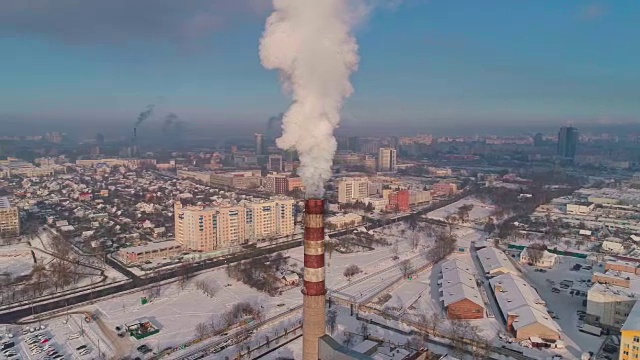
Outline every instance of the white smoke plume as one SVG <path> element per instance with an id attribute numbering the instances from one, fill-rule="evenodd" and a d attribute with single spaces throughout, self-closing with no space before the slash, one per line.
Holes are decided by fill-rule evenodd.
<path id="1" fill-rule="evenodd" d="M 331 176 L 331 167 L 337 146 L 333 133 L 340 121 L 340 113 L 344 100 L 354 92 L 349 77 L 358 67 L 358 46 L 351 31 L 363 14 L 362 7 L 353 5 L 363 2 L 350 0 L 273 0 L 274 11 L 266 21 L 266 27 L 260 43 L 260 56 L 262 64 L 266 69 L 279 69 L 284 89 L 291 94 L 293 102 L 283 117 L 283 136 L 277 139 L 277 145 L 282 149 L 297 149 L 301 162 L 299 173 L 305 185 L 307 197 L 321 197 L 324 192 L 324 184 Z"/>

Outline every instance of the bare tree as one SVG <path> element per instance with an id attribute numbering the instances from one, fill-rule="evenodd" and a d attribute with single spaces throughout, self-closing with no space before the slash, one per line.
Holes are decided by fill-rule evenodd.
<path id="1" fill-rule="evenodd" d="M 409 260 L 407 259 L 404 260 L 400 262 L 399 267 L 402 273 L 405 278 L 411 275 L 413 272 L 414 271 L 413 266 Z"/>
<path id="2" fill-rule="evenodd" d="M 437 312 L 433 312 L 430 317 L 429 323 L 430 329 L 432 335 L 436 335 L 440 328 L 440 324 L 442 320 L 442 316 Z"/>
<path id="3" fill-rule="evenodd" d="M 332 241 L 329 241 L 325 242 L 325 250 L 328 255 L 330 260 L 332 258 L 332 254 L 336 248 L 336 243 Z"/>
<path id="4" fill-rule="evenodd" d="M 204 295 L 209 297 L 213 297 L 217 291 L 217 289 L 214 285 L 210 284 L 203 280 L 199 280 L 196 284 L 197 289 L 202 291 Z"/>
<path id="5" fill-rule="evenodd" d="M 396 239 L 394 242 L 394 243 L 391 248 L 391 252 L 394 260 L 399 258 L 399 241 Z"/>
<path id="6" fill-rule="evenodd" d="M 448 227 L 449 235 L 451 235 L 453 231 L 454 227 L 458 222 L 459 220 L 457 216 L 452 214 L 446 215 L 444 219 Z"/>
<path id="7" fill-rule="evenodd" d="M 355 341 L 354 334 L 350 332 L 347 332 L 343 341 L 343 345 L 347 347 L 350 347 Z"/>
<path id="8" fill-rule="evenodd" d="M 195 328 L 195 332 L 196 338 L 202 338 L 206 336 L 209 332 L 209 326 L 205 323 L 198 323 Z"/>
<path id="9" fill-rule="evenodd" d="M 542 244 L 532 244 L 526 248 L 526 255 L 528 258 L 528 262 L 532 265 L 537 265 L 543 257 L 546 249 L 546 246 Z"/>
<path id="10" fill-rule="evenodd" d="M 462 222 L 468 222 L 471 210 L 474 208 L 474 204 L 464 204 L 457 209 L 456 215 L 458 219 Z"/>
<path id="11" fill-rule="evenodd" d="M 353 264 L 346 267 L 343 273 L 343 275 L 348 278 L 349 278 L 362 272 L 362 270 L 356 265 Z"/>
<path id="12" fill-rule="evenodd" d="M 337 319 L 337 312 L 335 309 L 331 309 L 327 311 L 326 319 L 328 329 L 331 335 L 334 333 L 336 329 Z"/>
<path id="13" fill-rule="evenodd" d="M 494 221 L 492 217 L 489 217 L 486 222 L 483 229 L 486 232 L 490 234 L 496 229 L 496 226 Z"/>
<path id="14" fill-rule="evenodd" d="M 579 251 L 580 249 L 584 244 L 585 246 L 585 241 L 583 240 L 578 240 L 575 242 L 575 246 L 576 246 Z"/>
<path id="15" fill-rule="evenodd" d="M 414 230 L 411 234 L 410 241 L 411 248 L 415 251 L 417 249 L 420 242 L 420 239 L 419 232 Z"/>
<path id="16" fill-rule="evenodd" d="M 362 321 L 364 322 L 361 322 L 360 330 L 360 334 L 363 338 L 363 341 L 367 339 L 369 335 L 368 323 L 366 321 Z"/>

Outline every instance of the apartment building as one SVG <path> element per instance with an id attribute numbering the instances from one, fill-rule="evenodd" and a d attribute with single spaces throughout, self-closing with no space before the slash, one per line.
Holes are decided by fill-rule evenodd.
<path id="1" fill-rule="evenodd" d="M 261 182 L 261 176 L 260 171 L 246 171 L 242 172 L 216 173 L 210 174 L 210 185 L 217 187 L 223 187 L 239 189 L 250 189 L 259 187 Z"/>
<path id="2" fill-rule="evenodd" d="M 397 163 L 397 153 L 395 149 L 391 148 L 380 148 L 378 151 L 378 171 L 383 172 L 395 172 L 397 168 L 396 169 Z"/>
<path id="3" fill-rule="evenodd" d="M 249 240 L 256 240 L 270 237 L 291 235 L 294 231 L 294 201 L 291 199 L 278 199 L 273 201 L 268 201 L 249 203 L 245 203 L 246 215 L 246 235 Z"/>
<path id="4" fill-rule="evenodd" d="M 620 329 L 624 323 L 636 302 L 637 298 L 637 294 L 632 289 L 610 284 L 603 284 L 595 283 L 587 293 L 587 316 L 584 321 L 604 328 Z"/>
<path id="5" fill-rule="evenodd" d="M 20 235 L 20 226 L 19 211 L 17 207 L 12 204 L 10 200 L 7 196 L 2 196 L 4 197 L 0 197 L 0 237 L 4 238 L 7 237 L 14 237 Z"/>
<path id="6" fill-rule="evenodd" d="M 175 231 L 176 241 L 182 245 L 185 249 L 206 252 L 232 247 L 272 236 L 285 236 L 292 235 L 295 229 L 294 200 L 287 198 L 275 198 L 267 201 L 257 202 L 243 202 L 239 204 L 233 204 L 225 203 L 212 206 L 183 206 L 179 201 L 175 205 Z"/>
<path id="7" fill-rule="evenodd" d="M 620 349 L 620 360 L 628 360 L 640 358 L 640 304 L 636 303 L 633 307 L 621 330 Z"/>
<path id="8" fill-rule="evenodd" d="M 245 238 L 245 212 L 243 207 L 239 206 L 224 205 L 212 207 L 198 206 L 183 206 L 180 202 L 176 202 L 174 207 L 175 215 L 175 231 L 176 241 L 182 245 L 185 249 L 197 251 L 207 252 L 242 244 Z"/>
<path id="9" fill-rule="evenodd" d="M 288 178 L 284 175 L 273 174 L 269 174 L 264 178 L 263 183 L 265 190 L 271 193 L 276 194 L 286 194 L 289 192 L 288 185 Z"/>
<path id="10" fill-rule="evenodd" d="M 361 201 L 369 196 L 369 188 L 368 190 L 369 183 L 368 179 L 364 178 L 343 178 L 338 181 L 338 203 L 347 203 L 354 202 L 357 200 Z"/>

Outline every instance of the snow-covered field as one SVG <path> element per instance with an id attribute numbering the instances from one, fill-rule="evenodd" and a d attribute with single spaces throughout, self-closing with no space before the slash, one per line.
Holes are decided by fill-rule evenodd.
<path id="1" fill-rule="evenodd" d="M 12 277 L 16 277 L 29 274 L 34 266 L 33 258 L 26 243 L 20 243 L 6 246 L 0 246 L 0 274 L 6 274 Z"/>
<path id="2" fill-rule="evenodd" d="M 467 197 L 442 208 L 429 212 L 426 216 L 433 219 L 443 220 L 448 215 L 455 214 L 458 208 L 464 205 L 471 204 L 473 207 L 469 214 L 469 220 L 472 221 L 485 219 L 493 213 L 495 209 L 492 205 L 488 205 L 473 197 Z"/>

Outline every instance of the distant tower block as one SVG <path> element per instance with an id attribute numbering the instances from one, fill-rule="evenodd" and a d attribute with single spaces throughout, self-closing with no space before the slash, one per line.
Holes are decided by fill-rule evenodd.
<path id="1" fill-rule="evenodd" d="M 318 339 L 325 334 L 326 325 L 325 304 L 325 298 L 326 290 L 325 285 L 324 250 L 324 199 L 307 199 L 305 205 L 304 263 L 304 285 L 302 290 L 303 296 L 303 360 L 318 360 Z"/>

